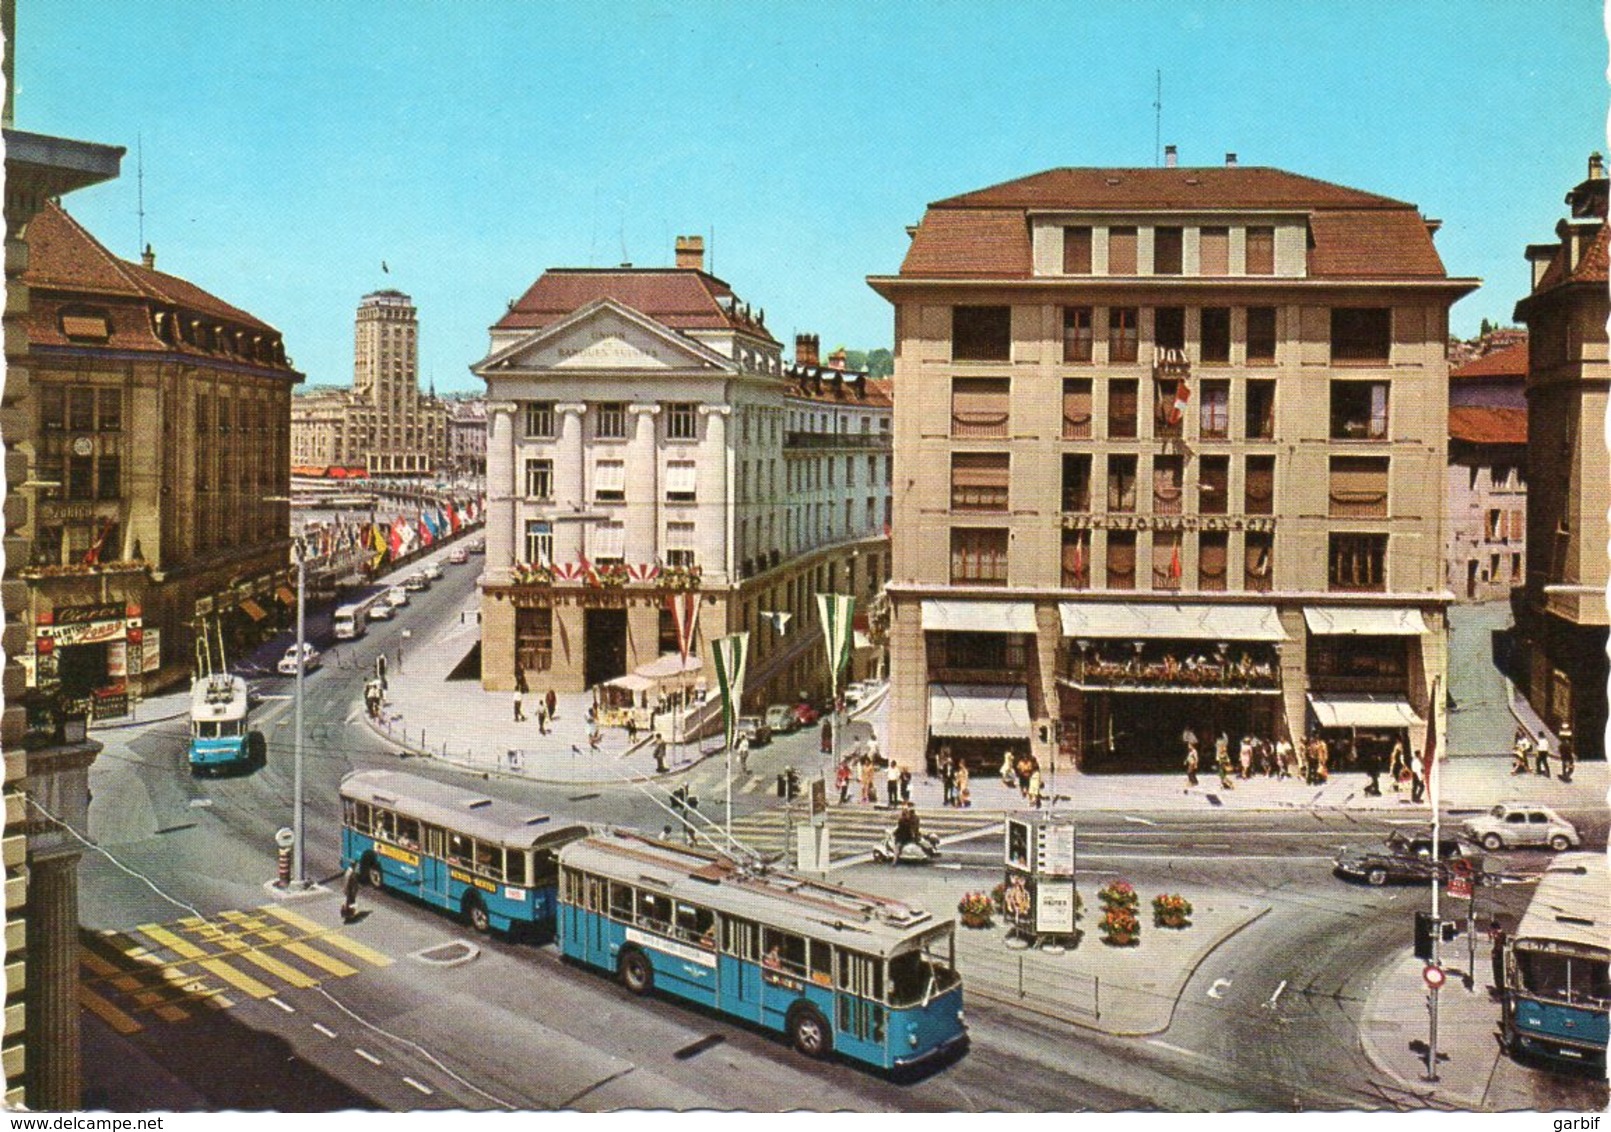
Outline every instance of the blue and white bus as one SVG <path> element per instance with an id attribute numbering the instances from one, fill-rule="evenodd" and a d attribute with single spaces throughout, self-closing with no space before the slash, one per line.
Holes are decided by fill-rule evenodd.
<path id="1" fill-rule="evenodd" d="M 188 760 L 193 774 L 201 775 L 251 764 L 260 756 L 263 740 L 249 728 L 249 690 L 245 678 L 225 672 L 201 677 L 192 684 Z"/>
<path id="2" fill-rule="evenodd" d="M 1503 1042 L 1512 1055 L 1591 1067 L 1598 1076 L 1605 1073 L 1608 1038 L 1608 1009 L 1611 1005 L 1611 872 L 1603 855 L 1592 853 L 1569 853 L 1558 855 L 1542 876 L 1529 908 L 1504 951 Z"/>
<path id="3" fill-rule="evenodd" d="M 558 869 L 554 853 L 560 846 L 587 835 L 589 827 L 470 790 L 395 771 L 371 770 L 347 774 L 340 786 L 343 814 L 342 867 L 357 866 L 368 884 L 403 893 L 460 916 L 478 931 L 553 930 Z"/>
<path id="4" fill-rule="evenodd" d="M 967 1040 L 962 1007 L 962 984 L 955 967 L 955 924 L 906 903 L 792 875 L 748 870 L 723 856 L 614 830 L 573 842 L 561 849 L 558 942 L 564 956 L 616 974 L 630 991 L 644 995 L 655 989 L 787 1035 L 794 1046 L 807 1056 L 822 1057 L 833 1051 L 885 1070 L 903 1067 L 963 1049 Z"/>

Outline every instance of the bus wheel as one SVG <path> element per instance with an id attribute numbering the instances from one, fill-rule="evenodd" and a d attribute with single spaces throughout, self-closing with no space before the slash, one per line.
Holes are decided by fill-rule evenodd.
<path id="1" fill-rule="evenodd" d="M 645 995 L 653 989 L 653 969 L 648 959 L 641 951 L 629 950 L 622 954 L 619 966 L 619 973 L 622 983 L 628 990 L 637 995 Z"/>
<path id="2" fill-rule="evenodd" d="M 791 1042 L 800 1053 L 812 1058 L 824 1058 L 831 1050 L 832 1040 L 826 1021 L 816 1009 L 808 1004 L 796 1008 L 788 1020 L 788 1031 Z"/>
<path id="3" fill-rule="evenodd" d="M 367 859 L 363 867 L 363 873 L 366 883 L 370 886 L 378 889 L 383 887 L 384 879 L 381 867 L 376 859 L 372 856 Z"/>
<path id="4" fill-rule="evenodd" d="M 490 930 L 490 920 L 487 912 L 479 897 L 472 895 L 466 903 L 465 910 L 470 926 L 479 934 L 488 934 Z"/>

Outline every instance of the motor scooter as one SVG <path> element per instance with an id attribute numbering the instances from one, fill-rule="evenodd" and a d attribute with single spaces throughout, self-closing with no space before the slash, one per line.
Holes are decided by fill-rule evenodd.
<path id="1" fill-rule="evenodd" d="M 901 858 L 910 856 L 908 850 L 916 851 L 919 862 L 931 861 L 941 853 L 938 836 L 928 833 L 920 833 L 916 840 L 897 845 L 895 833 L 891 830 L 887 832 L 882 842 L 875 846 L 872 853 L 874 860 L 881 863 L 899 863 Z"/>

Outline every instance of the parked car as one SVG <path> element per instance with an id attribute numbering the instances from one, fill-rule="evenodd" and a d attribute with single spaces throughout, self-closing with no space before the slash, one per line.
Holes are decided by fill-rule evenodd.
<path id="1" fill-rule="evenodd" d="M 449 555 L 448 562 L 457 565 L 468 563 L 468 551 L 463 546 L 459 546 L 452 549 Z"/>
<path id="2" fill-rule="evenodd" d="M 415 592 L 429 590 L 430 580 L 424 571 L 416 571 L 405 578 L 403 584 L 404 590 Z"/>
<path id="3" fill-rule="evenodd" d="M 1394 830 L 1380 848 L 1340 849 L 1334 861 L 1334 874 L 1347 879 L 1360 879 L 1373 886 L 1395 883 L 1431 883 L 1434 871 L 1431 858 L 1433 840 L 1430 831 L 1410 832 Z M 1458 837 L 1441 837 L 1438 841 L 1438 874 L 1445 875 L 1463 867 L 1475 874 L 1482 872 L 1482 854 L 1474 846 Z"/>
<path id="4" fill-rule="evenodd" d="M 392 586 L 385 595 L 385 602 L 395 609 L 407 606 L 410 602 L 407 590 L 402 586 Z"/>
<path id="5" fill-rule="evenodd" d="M 735 723 L 735 742 L 742 737 L 748 737 L 751 747 L 763 746 L 770 742 L 772 735 L 771 729 L 761 717 L 753 716 L 742 716 Z"/>
<path id="6" fill-rule="evenodd" d="M 470 554 L 484 554 L 486 549 L 485 537 L 474 539 L 470 544 L 468 548 Z"/>
<path id="7" fill-rule="evenodd" d="M 820 718 L 821 713 L 808 702 L 802 701 L 795 705 L 792 709 L 799 726 L 809 726 L 816 723 Z"/>
<path id="8" fill-rule="evenodd" d="M 784 704 L 775 704 L 768 707 L 765 718 L 766 724 L 775 734 L 786 734 L 792 732 L 801 725 L 794 712 L 793 708 Z"/>
<path id="9" fill-rule="evenodd" d="M 444 570 L 442 564 L 438 561 L 434 561 L 425 565 L 423 572 L 429 580 L 441 580 L 444 576 Z"/>
<path id="10" fill-rule="evenodd" d="M 1526 846 L 1545 847 L 1559 852 L 1580 847 L 1581 841 L 1575 826 L 1550 808 L 1522 802 L 1497 803 L 1489 812 L 1466 821 L 1463 827 L 1464 835 L 1491 851 Z"/>
<path id="11" fill-rule="evenodd" d="M 302 669 L 304 674 L 317 670 L 322 664 L 321 654 L 310 644 L 304 642 L 302 649 L 303 662 Z M 298 668 L 297 646 L 293 644 L 287 650 L 277 667 L 277 671 L 283 675 L 296 675 Z"/>
<path id="12" fill-rule="evenodd" d="M 383 596 L 381 600 L 376 601 L 371 604 L 367 616 L 370 621 L 379 620 L 391 620 L 394 615 L 394 606 Z"/>

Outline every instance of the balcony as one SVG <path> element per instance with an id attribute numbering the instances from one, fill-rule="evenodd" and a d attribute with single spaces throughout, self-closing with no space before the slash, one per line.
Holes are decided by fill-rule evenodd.
<path id="1" fill-rule="evenodd" d="M 891 446 L 891 436 L 887 433 L 843 433 L 785 432 L 783 440 L 783 450 L 888 450 Z"/>

